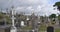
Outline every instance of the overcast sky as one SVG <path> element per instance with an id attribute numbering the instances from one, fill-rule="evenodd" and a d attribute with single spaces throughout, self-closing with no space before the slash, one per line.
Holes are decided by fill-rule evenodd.
<path id="1" fill-rule="evenodd" d="M 58 1 L 60 1 L 60 0 L 0 0 L 0 8 L 4 9 L 4 12 L 6 8 L 11 8 L 12 4 L 14 6 L 16 11 L 19 12 L 25 12 L 27 14 L 31 14 L 33 11 L 35 14 L 42 15 L 47 15 L 47 16 L 53 13 L 57 14 L 58 13 L 57 9 L 55 10 L 53 10 L 53 4 Z"/>

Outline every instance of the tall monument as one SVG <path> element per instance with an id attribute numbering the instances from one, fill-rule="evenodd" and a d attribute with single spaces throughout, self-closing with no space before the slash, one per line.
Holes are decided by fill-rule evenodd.
<path id="1" fill-rule="evenodd" d="M 14 24 L 15 17 L 14 16 L 15 10 L 14 12 L 14 7 L 12 5 L 12 11 L 11 9 L 12 15 L 11 14 L 12 19 L 11 17 L 12 21 L 12 26 L 10 32 L 17 32 L 17 29 Z"/>

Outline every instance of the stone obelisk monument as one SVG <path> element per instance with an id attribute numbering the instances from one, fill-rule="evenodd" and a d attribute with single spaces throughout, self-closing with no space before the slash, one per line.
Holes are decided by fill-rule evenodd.
<path id="1" fill-rule="evenodd" d="M 17 28 L 15 27 L 14 22 L 15 19 L 14 14 L 15 12 L 13 8 L 12 9 L 11 13 L 12 11 L 12 19 L 11 17 L 12 21 L 12 26 L 10 32 L 17 32 Z"/>

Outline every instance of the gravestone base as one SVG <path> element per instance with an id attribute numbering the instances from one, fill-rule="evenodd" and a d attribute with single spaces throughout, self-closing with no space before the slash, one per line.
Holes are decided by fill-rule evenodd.
<path id="1" fill-rule="evenodd" d="M 11 28 L 10 32 L 17 32 L 17 28 L 15 27 L 11 27 Z"/>

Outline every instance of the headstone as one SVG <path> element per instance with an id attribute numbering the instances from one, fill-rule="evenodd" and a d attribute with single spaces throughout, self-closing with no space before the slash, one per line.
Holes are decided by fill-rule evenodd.
<path id="1" fill-rule="evenodd" d="M 5 26 L 1 26 L 0 28 L 0 32 L 10 32 L 10 27 Z"/>
<path id="2" fill-rule="evenodd" d="M 36 23 L 39 25 L 40 25 L 41 22 Z"/>
<path id="3" fill-rule="evenodd" d="M 5 24 L 2 20 L 2 22 L 0 22 L 0 25 L 4 25 Z"/>
<path id="4" fill-rule="evenodd" d="M 29 18 L 27 17 L 26 21 L 27 19 L 27 26 L 29 26 Z"/>
<path id="5" fill-rule="evenodd" d="M 7 27 L 5 30 L 5 32 L 10 32 L 10 27 Z"/>
<path id="6" fill-rule="evenodd" d="M 32 30 L 32 32 L 36 31 L 34 30 Z"/>
<path id="7" fill-rule="evenodd" d="M 27 21 L 27 26 L 29 26 L 29 21 Z"/>
<path id="8" fill-rule="evenodd" d="M 47 32 L 54 32 L 54 27 L 50 26 L 47 27 Z"/>
<path id="9" fill-rule="evenodd" d="M 21 21 L 21 26 L 25 26 L 24 23 L 24 21 Z"/>
<path id="10" fill-rule="evenodd" d="M 29 32 L 34 32 L 30 30 Z"/>

